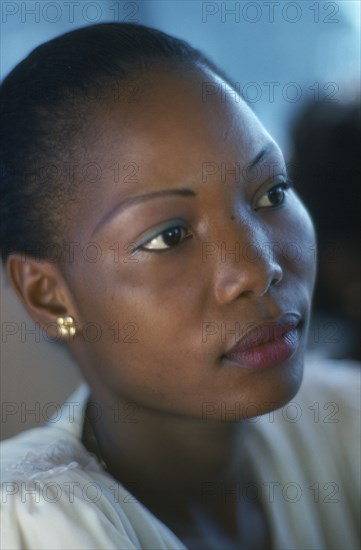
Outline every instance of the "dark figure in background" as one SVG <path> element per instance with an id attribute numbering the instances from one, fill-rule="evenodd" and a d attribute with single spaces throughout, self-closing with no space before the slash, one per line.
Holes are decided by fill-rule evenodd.
<path id="1" fill-rule="evenodd" d="M 298 185 L 298 192 L 308 206 L 315 223 L 318 239 L 318 275 L 314 299 L 314 321 L 310 331 L 309 344 L 311 348 L 320 348 L 333 358 L 345 357 L 360 360 L 360 159 L 360 103 L 309 103 L 299 114 L 292 128 L 293 152 L 291 163 L 291 176 Z"/>

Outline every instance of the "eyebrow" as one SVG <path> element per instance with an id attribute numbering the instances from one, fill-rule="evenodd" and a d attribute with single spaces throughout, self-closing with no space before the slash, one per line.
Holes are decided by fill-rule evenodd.
<path id="1" fill-rule="evenodd" d="M 151 192 L 127 198 L 116 204 L 97 224 L 92 234 L 93 235 L 99 230 L 101 226 L 108 222 L 125 209 L 136 204 L 139 204 L 156 198 L 172 196 L 193 197 L 197 196 L 196 192 L 190 189 L 184 188 L 176 188 L 174 189 L 168 189 Z M 262 158 L 275 149 L 275 145 L 272 143 L 269 144 L 261 149 L 261 150 L 251 162 L 248 166 L 248 170 L 254 169 L 258 163 L 262 160 Z"/>
<path id="2" fill-rule="evenodd" d="M 251 171 L 258 165 L 261 160 L 271 152 L 273 152 L 277 149 L 273 142 L 271 142 L 261 149 L 261 150 L 256 156 L 250 163 L 247 167 L 247 170 Z"/>
<path id="3" fill-rule="evenodd" d="M 197 194 L 193 190 L 184 188 L 179 188 L 175 189 L 168 189 L 156 191 L 151 192 L 140 195 L 127 198 L 123 200 L 112 208 L 98 223 L 92 234 L 96 233 L 103 224 L 108 222 L 116 215 L 122 212 L 125 208 L 157 198 L 162 197 L 172 196 L 176 196 L 195 197 Z"/>

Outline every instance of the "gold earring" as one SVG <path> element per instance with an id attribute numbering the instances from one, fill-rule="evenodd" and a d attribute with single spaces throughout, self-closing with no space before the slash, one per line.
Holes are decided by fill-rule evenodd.
<path id="1" fill-rule="evenodd" d="M 59 317 L 57 318 L 57 322 L 59 334 L 59 336 L 65 339 L 69 339 L 75 336 L 76 333 L 75 320 L 72 316 L 68 316 L 64 317 Z"/>

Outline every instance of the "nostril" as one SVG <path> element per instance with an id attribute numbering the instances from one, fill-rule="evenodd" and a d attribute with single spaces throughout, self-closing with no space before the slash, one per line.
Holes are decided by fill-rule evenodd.
<path id="1" fill-rule="evenodd" d="M 282 271 L 281 271 L 275 275 L 271 281 L 271 285 L 269 286 L 274 286 L 281 282 L 282 278 Z"/>

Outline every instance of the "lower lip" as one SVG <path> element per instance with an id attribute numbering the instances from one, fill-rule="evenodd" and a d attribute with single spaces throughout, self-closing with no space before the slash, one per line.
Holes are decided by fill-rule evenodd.
<path id="1" fill-rule="evenodd" d="M 223 358 L 234 363 L 241 367 L 251 369 L 265 369 L 272 368 L 291 358 L 297 349 L 300 338 L 299 330 L 296 327 L 281 336 L 271 341 L 239 352 L 235 352 Z"/>

